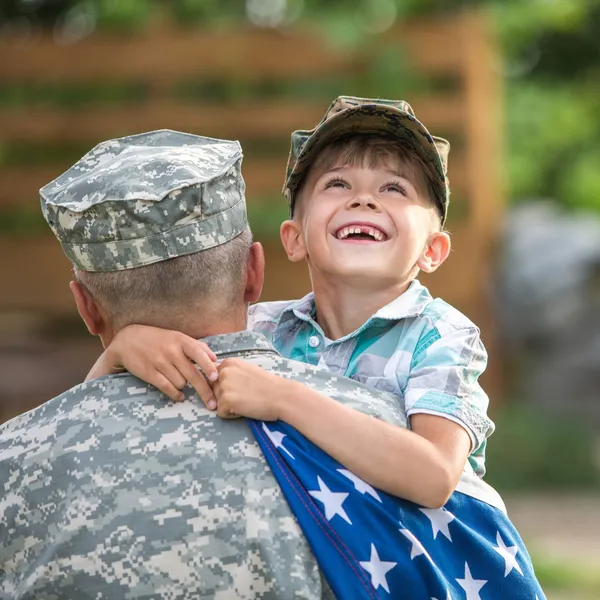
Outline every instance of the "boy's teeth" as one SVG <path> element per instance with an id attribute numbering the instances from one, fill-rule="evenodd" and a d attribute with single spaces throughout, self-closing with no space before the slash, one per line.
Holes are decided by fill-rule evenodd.
<path id="1" fill-rule="evenodd" d="M 359 227 L 354 227 L 345 227 L 339 230 L 336 237 L 339 239 L 346 239 L 349 235 L 358 234 L 362 234 L 370 236 L 377 241 L 382 241 L 384 236 L 380 231 L 373 228 Z"/>

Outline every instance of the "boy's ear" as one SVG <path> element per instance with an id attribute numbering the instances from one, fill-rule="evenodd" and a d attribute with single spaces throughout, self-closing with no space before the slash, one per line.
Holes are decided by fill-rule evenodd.
<path id="1" fill-rule="evenodd" d="M 107 325 L 101 311 L 89 291 L 78 281 L 70 281 L 70 288 L 75 300 L 79 314 L 92 335 L 102 335 L 106 329 Z"/>
<path id="2" fill-rule="evenodd" d="M 302 234 L 302 229 L 300 223 L 295 220 L 285 220 L 280 227 L 280 235 L 283 246 L 290 261 L 295 262 L 303 260 L 306 256 L 306 248 Z"/>
<path id="3" fill-rule="evenodd" d="M 429 239 L 427 244 L 417 263 L 418 267 L 423 271 L 427 273 L 432 273 L 448 258 L 451 247 L 450 237 L 446 232 L 438 231 L 433 234 Z"/>

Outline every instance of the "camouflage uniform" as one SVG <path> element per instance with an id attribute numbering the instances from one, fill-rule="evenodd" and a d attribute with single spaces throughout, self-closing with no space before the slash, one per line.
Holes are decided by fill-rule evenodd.
<path id="1" fill-rule="evenodd" d="M 206 409 L 190 389 L 186 390 L 186 402 L 173 404 L 154 389 L 129 374 L 109 376 L 79 385 L 32 411 L 14 419 L 0 429 L 0 598 L 41 600 L 78 598 L 111 599 L 294 599 L 332 598 L 306 541 L 245 420 L 225 421 Z M 307 365 L 282 358 L 260 334 L 245 332 L 212 337 L 205 340 L 220 358 L 238 356 L 282 376 L 299 381 L 367 413 L 399 425 L 406 423 L 393 396 L 369 391 L 366 387 Z"/>

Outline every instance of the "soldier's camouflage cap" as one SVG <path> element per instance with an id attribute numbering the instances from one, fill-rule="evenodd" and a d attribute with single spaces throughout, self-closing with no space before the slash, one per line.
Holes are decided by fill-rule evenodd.
<path id="1" fill-rule="evenodd" d="M 247 226 L 244 181 L 241 174 L 242 150 L 239 142 L 209 138 L 170 130 L 160 130 L 102 142 L 90 151 L 66 172 L 40 190 L 42 212 L 61 244 L 66 255 L 76 267 L 88 271 L 115 271 L 133 268 L 208 249 L 224 243 L 239 235 Z"/>
<path id="2" fill-rule="evenodd" d="M 293 214 L 296 191 L 319 152 L 327 145 L 341 136 L 350 133 L 362 133 L 385 134 L 400 140 L 416 153 L 426 165 L 431 163 L 435 177 L 432 183 L 435 195 L 434 200 L 439 208 L 443 223 L 446 218 L 450 194 L 447 176 L 447 162 L 450 145 L 448 141 L 442 138 L 432 136 L 421 122 L 416 118 L 413 110 L 407 102 L 400 100 L 374 99 L 345 96 L 339 96 L 330 106 L 320 123 L 314 129 L 294 131 L 291 137 L 291 146 L 283 192 L 290 204 L 290 213 Z"/>

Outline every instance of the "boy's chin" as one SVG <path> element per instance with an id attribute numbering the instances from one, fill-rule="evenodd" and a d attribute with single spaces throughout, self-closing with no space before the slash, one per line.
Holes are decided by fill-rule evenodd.
<path id="1" fill-rule="evenodd" d="M 332 269 L 327 275 L 338 280 L 358 288 L 366 288 L 370 289 L 379 288 L 396 285 L 398 273 L 396 271 L 390 272 L 382 268 L 373 268 L 373 265 L 366 262 L 364 264 L 356 265 L 344 265 L 336 269 Z"/>

